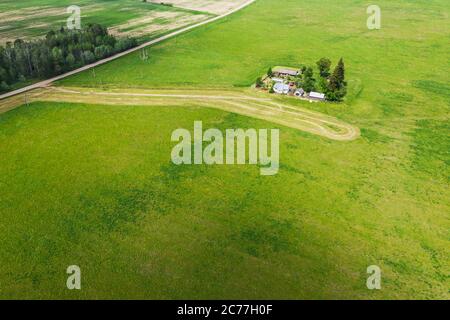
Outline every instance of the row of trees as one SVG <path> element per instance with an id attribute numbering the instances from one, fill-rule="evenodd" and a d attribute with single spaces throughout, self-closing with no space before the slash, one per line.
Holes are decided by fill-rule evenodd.
<path id="1" fill-rule="evenodd" d="M 18 83 L 33 79 L 40 79 L 52 77 L 107 57 L 119 52 L 129 49 L 137 45 L 136 39 L 132 38 L 117 38 L 109 34 L 106 28 L 98 24 L 91 24 L 81 30 L 69 30 L 62 27 L 57 31 L 52 31 L 48 32 L 45 38 L 32 41 L 24 41 L 20 39 L 15 40 L 14 43 L 9 42 L 4 46 L 0 46 L 0 92 L 4 92 L 10 90 L 12 86 Z"/>
<path id="2" fill-rule="evenodd" d="M 319 71 L 319 77 L 320 75 L 318 86 L 322 92 L 326 94 L 328 100 L 333 101 L 341 101 L 347 93 L 347 83 L 345 80 L 345 67 L 343 59 L 341 58 L 331 74 L 331 62 L 328 58 L 321 58 L 317 63 Z"/>

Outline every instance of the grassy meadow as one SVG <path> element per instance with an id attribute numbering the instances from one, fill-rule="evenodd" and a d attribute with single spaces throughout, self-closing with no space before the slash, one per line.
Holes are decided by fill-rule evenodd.
<path id="1" fill-rule="evenodd" d="M 143 298 L 340 299 L 449 299 L 450 245 L 449 155 L 450 55 L 448 49 L 450 7 L 447 1 L 377 1 L 382 11 L 382 30 L 371 31 L 366 28 L 366 0 L 341 1 L 259 0 L 253 5 L 223 20 L 151 47 L 149 61 L 142 61 L 135 53 L 95 69 L 95 79 L 89 71 L 60 81 L 60 85 L 111 88 L 211 88 L 228 90 L 249 86 L 272 65 L 314 64 L 322 56 L 345 60 L 350 93 L 343 104 L 311 104 L 289 98 L 277 98 L 289 103 L 329 114 L 361 128 L 361 138 L 348 142 L 334 141 L 256 119 L 194 105 L 187 107 L 110 106 L 43 102 L 35 102 L 0 115 L 0 241 L 0 298 Z M 170 135 L 175 128 L 192 128 L 194 120 L 202 120 L 204 128 L 280 128 L 280 170 L 277 176 L 262 177 L 257 166 L 174 166 L 170 159 Z M 82 269 L 82 291 L 67 291 L 65 268 L 74 263 Z M 382 289 L 373 291 L 366 289 L 366 267 L 377 264 L 382 269 Z"/>

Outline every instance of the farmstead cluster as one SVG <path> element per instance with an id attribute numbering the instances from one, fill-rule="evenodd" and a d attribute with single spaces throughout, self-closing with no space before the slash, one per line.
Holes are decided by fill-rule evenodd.
<path id="1" fill-rule="evenodd" d="M 313 101 L 342 101 L 347 92 L 347 84 L 345 80 L 345 68 L 343 59 L 340 59 L 332 74 L 330 71 L 331 65 L 331 61 L 325 57 L 316 62 L 319 74 L 316 78 L 312 67 L 303 66 L 300 68 L 285 67 L 279 66 L 273 68 L 269 68 L 267 74 L 262 77 L 257 78 L 255 87 L 267 90 L 271 93 L 294 96 L 298 98 Z"/>

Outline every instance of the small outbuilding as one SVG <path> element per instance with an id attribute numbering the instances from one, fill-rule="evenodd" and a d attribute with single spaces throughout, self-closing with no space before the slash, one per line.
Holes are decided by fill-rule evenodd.
<path id="1" fill-rule="evenodd" d="M 302 97 L 304 94 L 305 93 L 303 89 L 302 88 L 298 88 L 295 92 L 294 95 L 298 97 Z"/>
<path id="2" fill-rule="evenodd" d="M 325 100 L 325 94 L 311 91 L 309 94 L 309 98 L 322 101 Z"/>

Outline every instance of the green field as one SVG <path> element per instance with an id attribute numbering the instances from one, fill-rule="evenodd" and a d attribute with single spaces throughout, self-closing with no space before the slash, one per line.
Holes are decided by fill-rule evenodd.
<path id="1" fill-rule="evenodd" d="M 223 20 L 159 44 L 149 50 L 150 59 L 144 63 L 135 53 L 94 70 L 68 78 L 60 85 L 111 88 L 197 88 L 224 90 L 249 86 L 271 66 L 313 64 L 324 55 L 335 62 L 342 56 L 346 63 L 349 94 L 344 104 L 313 104 L 282 97 L 282 102 L 326 113 L 361 128 L 361 138 L 344 143 L 232 113 L 196 106 L 117 106 L 37 102 L 0 115 L 0 241 L 0 298 L 286 298 L 449 299 L 450 247 L 449 153 L 450 57 L 448 48 L 450 7 L 447 1 L 377 1 L 382 10 L 382 30 L 371 31 L 366 28 L 366 1 L 258 0 L 255 4 Z M 175 128 L 192 128 L 194 120 L 202 120 L 205 128 L 280 128 L 280 174 L 263 178 L 256 166 L 174 166 L 170 160 L 170 135 Z M 74 263 L 82 268 L 82 291 L 67 291 L 65 268 Z M 382 270 L 382 290 L 369 291 L 366 287 L 366 267 L 377 264 Z"/>
<path id="2" fill-rule="evenodd" d="M 38 36 L 42 36 L 52 29 L 58 29 L 62 26 L 66 26 L 67 20 L 71 15 L 65 11 L 70 5 L 78 5 L 81 10 L 81 27 L 91 23 L 100 23 L 107 27 L 117 27 L 117 31 L 124 35 L 129 34 L 147 40 L 181 27 L 178 25 L 170 25 L 180 18 L 186 19 L 182 25 L 189 25 L 189 18 L 193 21 L 203 20 L 214 15 L 208 13 L 161 5 L 153 3 L 147 3 L 137 0 L 80 0 L 75 3 L 69 0 L 25 0 L 18 2 L 14 0 L 3 0 L 0 4 L 0 44 L 20 38 L 25 39 L 32 39 Z M 140 32 L 136 34 L 132 32 L 147 27 L 152 29 L 143 36 Z"/>

